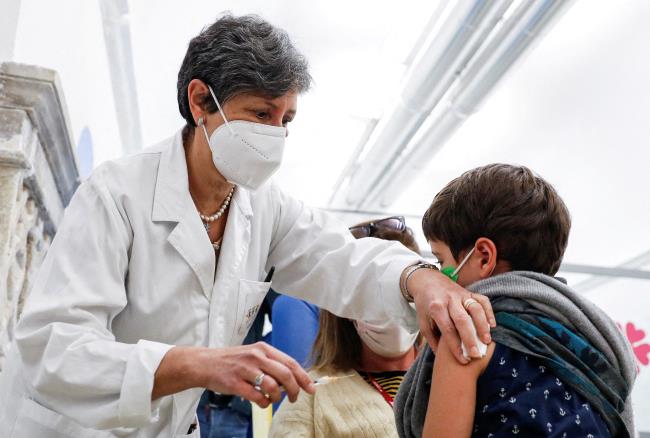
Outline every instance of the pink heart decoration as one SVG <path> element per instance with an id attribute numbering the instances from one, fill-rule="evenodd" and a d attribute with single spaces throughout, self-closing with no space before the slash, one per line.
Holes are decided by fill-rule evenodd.
<path id="1" fill-rule="evenodd" d="M 635 354 L 640 363 L 646 366 L 650 363 L 650 344 L 645 343 L 647 344 L 642 344 L 633 348 Z"/>
<path id="2" fill-rule="evenodd" d="M 635 344 L 645 338 L 646 334 L 642 329 L 637 329 L 633 323 L 629 322 L 626 325 L 626 334 L 628 339 L 631 344 Z"/>

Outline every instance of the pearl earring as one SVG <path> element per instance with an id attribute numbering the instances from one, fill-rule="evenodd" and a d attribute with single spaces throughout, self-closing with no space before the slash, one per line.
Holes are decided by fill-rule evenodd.
<path id="1" fill-rule="evenodd" d="M 199 126 L 203 126 L 204 122 L 203 120 L 203 116 L 201 116 L 198 118 L 197 125 Z"/>

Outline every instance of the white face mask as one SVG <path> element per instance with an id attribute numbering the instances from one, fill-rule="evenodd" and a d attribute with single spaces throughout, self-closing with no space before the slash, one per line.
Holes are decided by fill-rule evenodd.
<path id="1" fill-rule="evenodd" d="M 404 355 L 414 346 L 418 333 L 411 334 L 405 329 L 392 321 L 384 322 L 359 321 L 354 321 L 355 328 L 361 339 L 372 351 L 380 356 L 388 358 L 396 358 Z"/>
<path id="2" fill-rule="evenodd" d="M 270 179 L 280 166 L 282 161 L 286 135 L 286 128 L 239 120 L 228 121 L 211 87 L 207 86 L 224 120 L 224 124 L 219 126 L 210 137 L 201 118 L 198 123 L 202 128 L 211 150 L 214 164 L 221 174 L 231 183 L 254 191 Z"/>

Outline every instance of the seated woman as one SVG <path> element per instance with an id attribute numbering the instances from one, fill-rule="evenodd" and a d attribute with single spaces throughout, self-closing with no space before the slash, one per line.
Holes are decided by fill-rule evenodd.
<path id="1" fill-rule="evenodd" d="M 312 351 L 313 366 L 310 373 L 315 380 L 322 379 L 324 383 L 318 385 L 315 396 L 302 392 L 295 404 L 283 402 L 273 419 L 269 437 L 358 437 L 397 437 L 392 406 L 394 397 L 406 371 L 415 359 L 418 334 L 411 334 L 396 324 L 388 321 L 362 322 L 338 317 L 321 309 L 318 332 Z M 384 220 L 365 223 L 351 228 L 351 232 L 357 237 L 375 237 L 399 241 L 414 251 L 418 251 L 412 232 L 404 223 L 404 218 L 389 218 Z"/>
<path id="2" fill-rule="evenodd" d="M 406 376 L 395 403 L 396 422 L 400 437 L 499 437 L 519 435 L 525 437 L 634 437 L 632 414 L 629 397 L 636 373 L 634 356 L 624 336 L 606 314 L 553 275 L 558 271 L 568 240 L 571 219 L 565 205 L 552 186 L 525 167 L 495 164 L 471 170 L 447 185 L 434 199 L 423 220 L 423 229 L 443 272 L 475 293 L 463 304 L 469 313 L 479 308 L 477 301 L 490 297 L 497 322 L 485 356 L 464 366 L 457 363 L 451 355 L 448 340 L 442 337 L 435 356 L 427 345 Z"/>

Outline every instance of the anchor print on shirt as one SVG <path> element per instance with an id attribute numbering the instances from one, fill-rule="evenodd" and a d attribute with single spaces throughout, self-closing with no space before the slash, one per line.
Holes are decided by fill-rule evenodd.
<path id="1" fill-rule="evenodd" d="M 507 418 L 505 415 L 501 414 L 500 419 L 500 420 L 502 423 L 506 423 L 508 419 Z"/>
<path id="2" fill-rule="evenodd" d="M 499 361 L 499 365 L 504 365 L 506 362 L 504 358 L 505 357 L 501 357 Z"/>
<path id="3" fill-rule="evenodd" d="M 562 408 L 559 409 L 559 413 L 563 418 L 566 414 L 566 411 L 562 410 L 564 409 Z"/>
<path id="4" fill-rule="evenodd" d="M 532 387 L 532 383 L 531 382 L 527 382 L 525 386 L 526 390 L 526 391 L 530 391 L 531 387 Z"/>
<path id="5" fill-rule="evenodd" d="M 500 390 L 499 395 L 502 399 L 503 398 L 506 396 L 506 392 L 505 388 L 502 387 Z"/>
<path id="6" fill-rule="evenodd" d="M 580 415 L 578 414 L 576 414 L 575 422 L 578 426 L 581 422 Z"/>
<path id="7" fill-rule="evenodd" d="M 550 393 L 548 389 L 545 389 L 543 393 L 544 394 L 544 398 L 545 400 L 548 399 L 549 393 Z"/>
<path id="8" fill-rule="evenodd" d="M 565 391 L 564 399 L 568 401 L 571 400 L 572 396 L 569 392 Z"/>
<path id="9" fill-rule="evenodd" d="M 514 368 L 513 367 L 512 372 L 511 374 L 513 378 L 516 378 L 518 375 L 518 373 L 516 369 Z"/>
<path id="10" fill-rule="evenodd" d="M 510 397 L 509 402 L 509 403 L 513 404 L 516 403 L 516 398 L 514 397 Z"/>
<path id="11" fill-rule="evenodd" d="M 531 418 L 535 419 L 536 417 L 537 412 L 534 408 L 529 410 L 529 415 L 530 413 Z"/>
<path id="12" fill-rule="evenodd" d="M 562 386 L 562 383 L 559 378 L 556 378 L 556 385 L 558 386 Z"/>
<path id="13" fill-rule="evenodd" d="M 517 434 L 520 432 L 518 427 L 519 426 L 515 425 L 514 426 L 512 429 L 512 433 L 516 435 Z"/>

